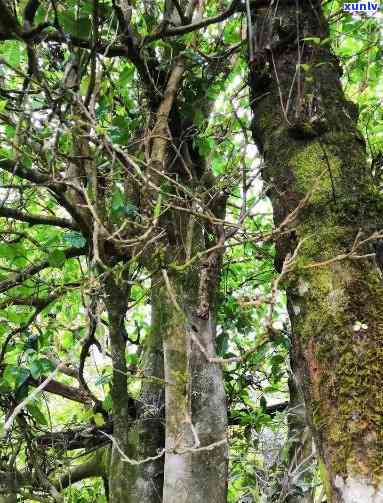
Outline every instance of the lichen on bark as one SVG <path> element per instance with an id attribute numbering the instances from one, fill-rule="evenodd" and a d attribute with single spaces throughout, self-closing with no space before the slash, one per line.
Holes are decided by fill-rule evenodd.
<path id="1" fill-rule="evenodd" d="M 260 45 L 250 68 L 251 102 L 254 114 L 253 125 L 254 138 L 264 155 L 265 166 L 263 172 L 273 207 L 275 223 L 279 225 L 307 197 L 306 201 L 288 226 L 290 233 L 278 239 L 276 265 L 280 269 L 285 257 L 301 244 L 295 266 L 286 281 L 288 308 L 293 328 L 292 355 L 304 391 L 312 429 L 316 441 L 329 502 L 352 502 L 351 489 L 357 485 L 346 482 L 364 479 L 364 487 L 378 487 L 383 478 L 383 397 L 381 389 L 383 374 L 383 310 L 382 302 L 383 286 L 373 257 L 358 258 L 354 255 L 369 255 L 372 251 L 367 241 L 351 258 L 349 254 L 357 238 L 366 239 L 379 229 L 383 199 L 374 186 L 367 167 L 365 146 L 357 127 L 355 111 L 345 97 L 340 84 L 340 69 L 337 60 L 325 44 L 314 42 L 327 38 L 327 27 L 319 1 L 302 1 L 298 3 L 285 0 L 279 2 L 273 17 L 263 9 L 254 11 L 255 33 L 268 32 L 270 37 Z"/>

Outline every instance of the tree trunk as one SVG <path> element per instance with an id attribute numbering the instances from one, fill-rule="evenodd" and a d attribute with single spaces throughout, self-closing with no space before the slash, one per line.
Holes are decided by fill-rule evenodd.
<path id="1" fill-rule="evenodd" d="M 253 13 L 255 45 L 250 64 L 251 104 L 254 112 L 253 136 L 264 156 L 264 180 L 268 185 L 277 227 L 300 204 L 300 209 L 283 227 L 291 232 L 277 239 L 277 266 L 280 271 L 285 257 L 299 246 L 296 259 L 286 278 L 288 305 L 293 331 L 292 356 L 297 366 L 320 459 L 321 469 L 329 503 L 383 502 L 383 431 L 382 427 L 383 333 L 383 284 L 373 257 L 359 258 L 371 251 L 367 243 L 360 243 L 377 229 L 382 211 L 382 199 L 373 184 L 366 163 L 365 145 L 356 128 L 357 116 L 354 105 L 345 99 L 340 83 L 340 69 L 326 42 L 320 43 L 329 35 L 319 0 L 301 1 L 282 0 L 270 9 L 260 8 Z"/>
<path id="2" fill-rule="evenodd" d="M 164 341 L 166 425 L 166 448 L 163 501 L 167 503 L 179 503 L 226 502 L 227 476 L 227 448 L 226 437 L 227 415 L 222 372 L 219 366 L 208 361 L 208 357 L 214 357 L 215 322 L 212 313 L 208 313 L 207 320 L 197 315 L 199 304 L 199 287 L 200 271 L 193 266 L 187 273 L 170 275 L 161 287 L 163 296 L 162 311 L 162 330 Z"/>
<path id="3" fill-rule="evenodd" d="M 112 358 L 113 371 L 111 387 L 111 393 L 113 404 L 113 435 L 115 442 L 112 448 L 109 472 L 109 503 L 130 503 L 126 489 L 129 475 L 129 464 L 122 460 L 121 451 L 127 455 L 129 445 L 128 438 L 130 415 L 127 387 L 126 342 L 127 336 L 124 324 L 128 301 L 129 292 L 128 283 L 122 279 L 123 284 L 119 285 L 111 275 L 105 282 L 106 292 L 105 301 L 108 313 L 109 321 L 110 350 Z"/>
<path id="4" fill-rule="evenodd" d="M 59 492 L 71 485 L 82 480 L 93 477 L 105 477 L 107 474 L 110 455 L 109 452 L 109 447 L 103 447 L 86 456 L 82 463 L 78 465 L 74 465 L 67 471 L 62 474 L 56 480 L 52 481 Z"/>
<path id="5" fill-rule="evenodd" d="M 286 503 L 313 503 L 313 491 L 311 486 L 313 479 L 314 461 L 312 440 L 312 436 L 307 424 L 306 413 L 302 392 L 298 383 L 295 378 L 294 373 L 289 376 L 289 391 L 290 397 L 288 415 L 288 439 L 289 445 L 288 468 L 288 472 L 286 488 Z"/>
<path id="6" fill-rule="evenodd" d="M 160 187 L 176 175 L 176 190 L 180 184 L 187 188 L 188 195 L 181 204 L 185 211 L 168 210 L 160 215 L 159 224 L 166 232 L 166 239 L 162 242 L 156 241 L 144 259 L 146 267 L 155 274 L 161 269 L 156 288 L 156 320 L 163 342 L 165 393 L 165 459 L 163 487 L 163 503 L 197 503 L 208 502 L 225 503 L 227 490 L 227 414 L 222 369 L 208 360 L 215 355 L 215 291 L 217 285 L 224 232 L 219 225 L 211 225 L 195 217 L 195 199 L 202 200 L 213 214 L 222 219 L 226 203 L 226 195 L 217 190 L 215 196 L 204 199 L 214 184 L 212 174 L 195 146 L 194 125 L 185 119 L 188 113 L 176 99 L 185 69 L 185 61 L 178 57 L 168 80 L 163 100 L 157 111 L 151 148 L 151 181 Z M 209 100 L 201 100 L 198 106 L 207 117 L 210 110 Z M 168 134 L 170 130 L 173 145 L 182 153 L 182 159 L 169 147 Z M 166 206 L 166 198 L 162 202 L 155 193 L 151 198 Z M 207 248 L 217 244 L 215 251 L 206 253 Z M 154 190 L 151 183 L 145 198 Z M 196 199 L 188 196 L 195 192 Z"/>
<path id="7" fill-rule="evenodd" d="M 155 456 L 164 448 L 164 380 L 161 320 L 161 307 L 162 299 L 154 285 L 152 292 L 151 300 L 152 316 L 150 333 L 146 336 L 143 349 L 142 382 L 142 388 L 137 404 L 137 418 L 134 424 L 128 425 L 129 431 L 129 455 L 133 458 L 139 460 Z M 129 503 L 157 503 L 162 501 L 164 456 L 158 459 L 128 468 L 127 491 Z"/>
<path id="8" fill-rule="evenodd" d="M 13 494 L 11 495 L 0 495 L 0 503 L 17 503 L 17 494 Z"/>

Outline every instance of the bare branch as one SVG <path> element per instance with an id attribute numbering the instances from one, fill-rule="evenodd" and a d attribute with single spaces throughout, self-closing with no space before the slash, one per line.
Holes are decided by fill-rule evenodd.
<path id="1" fill-rule="evenodd" d="M 50 225 L 63 228 L 69 229 L 73 229 L 77 230 L 79 229 L 76 223 L 68 219 L 64 218 L 55 217 L 42 215 L 35 215 L 15 209 L 2 206 L 4 207 L 0 207 L 0 217 L 10 218 L 21 221 L 29 223 L 32 225 Z"/>
<path id="2" fill-rule="evenodd" d="M 92 398 L 90 398 L 87 392 L 79 388 L 75 388 L 75 387 L 64 384 L 54 379 L 52 379 L 45 387 L 45 391 L 60 396 L 69 400 L 74 401 L 86 405 L 91 406 L 93 402 Z M 31 377 L 28 379 L 28 383 L 32 386 L 37 387 L 42 384 L 42 380 L 36 380 Z M 62 368 L 60 367 L 64 364 L 60 363 L 57 368 L 62 372 Z"/>
<path id="3" fill-rule="evenodd" d="M 143 41 L 143 45 L 148 44 L 158 39 L 172 37 L 181 35 L 196 31 L 202 28 L 204 28 L 210 25 L 222 22 L 230 17 L 236 12 L 238 11 L 241 4 L 240 0 L 233 0 L 231 4 L 226 11 L 216 16 L 202 20 L 197 22 L 182 26 L 166 30 L 161 30 L 151 35 L 146 36 Z"/>

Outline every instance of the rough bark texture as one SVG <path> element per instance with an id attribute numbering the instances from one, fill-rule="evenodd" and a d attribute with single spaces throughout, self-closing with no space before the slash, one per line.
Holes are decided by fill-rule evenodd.
<path id="1" fill-rule="evenodd" d="M 264 180 L 268 184 L 276 225 L 280 224 L 311 190 L 311 196 L 288 226 L 292 233 L 277 242 L 277 265 L 280 269 L 285 256 L 301 243 L 294 271 L 286 279 L 288 304 L 293 330 L 293 358 L 303 389 L 319 454 L 329 503 L 383 502 L 383 431 L 382 427 L 383 405 L 382 384 L 383 374 L 383 325 L 382 282 L 373 258 L 353 258 L 331 259 L 349 254 L 360 229 L 365 239 L 377 229 L 382 211 L 382 200 L 372 182 L 366 163 L 365 145 L 356 128 L 357 116 L 354 105 L 345 99 L 340 83 L 340 68 L 326 43 L 320 44 L 309 37 L 327 38 L 327 29 L 319 1 L 296 1 L 282 0 L 275 7 L 258 9 L 253 15 L 256 47 L 250 66 L 251 102 L 254 114 L 253 135 L 264 156 Z M 372 251 L 365 244 L 357 249 L 357 256 Z M 322 261 L 329 261 L 321 266 L 311 266 Z"/>
<path id="2" fill-rule="evenodd" d="M 214 501 L 218 503 L 226 503 L 227 479 L 227 452 L 226 435 L 227 415 L 222 372 L 218 366 L 209 362 L 208 358 L 215 355 L 214 294 L 218 280 L 220 249 L 197 259 L 198 255 L 224 237 L 216 225 L 208 226 L 205 221 L 199 221 L 194 214 L 197 199 L 203 201 L 212 213 L 223 212 L 227 196 L 218 192 L 211 198 L 204 196 L 211 187 L 212 175 L 194 144 L 196 131 L 182 107 L 182 100 L 178 100 L 177 96 L 184 71 L 183 58 L 177 58 L 166 87 L 163 100 L 157 111 L 155 125 L 152 132 L 150 181 L 160 187 L 173 179 L 177 181 L 171 191 L 179 189 L 178 183 L 185 186 L 185 197 L 181 204 L 186 211 L 168 210 L 159 217 L 158 223 L 166 232 L 166 238 L 153 244 L 153 249 L 147 251 L 145 265 L 155 273 L 161 269 L 161 277 L 157 287 L 156 320 L 163 340 L 165 393 L 165 454 L 163 503 L 198 503 Z M 152 185 L 148 183 L 148 191 L 143 195 L 146 202 L 151 195 L 161 205 L 161 199 L 153 191 Z M 195 104 L 208 115 L 209 111 L 205 99 L 201 97 L 201 103 Z M 170 146 L 170 141 L 182 155 L 181 161 Z"/>
<path id="3" fill-rule="evenodd" d="M 107 475 L 109 460 L 110 457 L 109 448 L 101 448 L 96 451 L 85 458 L 84 462 L 78 465 L 74 465 L 69 471 L 65 473 L 56 481 L 53 482 L 59 491 L 60 491 L 77 482 L 92 477 L 106 477 Z"/>

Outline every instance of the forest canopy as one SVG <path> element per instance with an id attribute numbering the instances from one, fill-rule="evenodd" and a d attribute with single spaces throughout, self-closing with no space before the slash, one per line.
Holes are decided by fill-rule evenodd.
<path id="1" fill-rule="evenodd" d="M 383 10 L 351 14 L 339 0 L 0 0 L 0 503 L 34 502 L 103 503 L 382 503 L 383 485 L 383 303 L 383 193 L 383 87 L 382 56 Z"/>

